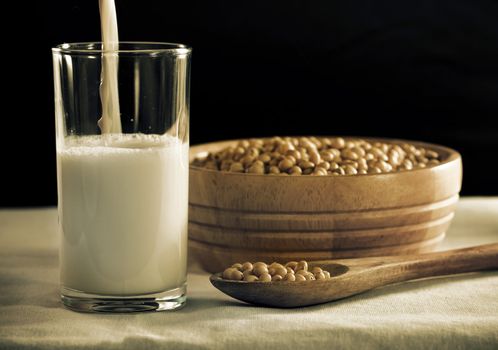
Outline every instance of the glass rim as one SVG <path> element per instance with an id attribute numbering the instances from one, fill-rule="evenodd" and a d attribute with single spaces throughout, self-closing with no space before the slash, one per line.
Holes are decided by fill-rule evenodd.
<path id="1" fill-rule="evenodd" d="M 150 55 L 161 54 L 182 55 L 191 53 L 192 49 L 191 47 L 183 44 L 164 42 L 140 41 L 119 41 L 119 49 L 112 52 L 114 53 L 123 54 Z M 87 55 L 103 54 L 105 51 L 101 49 L 102 45 L 102 42 L 97 41 L 95 42 L 84 42 L 62 43 L 52 48 L 52 53 L 75 54 L 89 54 Z"/>

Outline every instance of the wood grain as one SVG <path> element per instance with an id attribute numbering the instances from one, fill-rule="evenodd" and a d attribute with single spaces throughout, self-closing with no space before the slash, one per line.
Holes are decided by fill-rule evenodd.
<path id="1" fill-rule="evenodd" d="M 247 247 L 254 249 L 283 251 L 308 250 L 338 250 L 381 247 L 418 242 L 436 237 L 447 231 L 454 214 L 450 213 L 445 217 L 435 220 L 413 225 L 397 226 L 381 228 L 356 230 L 318 231 L 256 231 L 227 229 L 216 226 L 210 226 L 189 222 L 189 237 L 196 241 L 226 247 L 230 247 L 243 249 Z"/>
<path id="2" fill-rule="evenodd" d="M 203 269 L 212 273 L 221 271 L 235 263 L 242 263 L 246 261 L 260 261 L 268 263 L 275 262 L 297 261 L 302 260 L 312 261 L 330 259 L 355 258 L 359 257 L 393 255 L 422 253 L 434 250 L 441 242 L 444 238 L 445 232 L 433 238 L 413 243 L 383 247 L 345 250 L 324 250 L 302 251 L 287 251 L 242 249 L 233 248 L 207 244 L 190 239 L 189 242 L 189 249 L 193 253 Z"/>
<path id="3" fill-rule="evenodd" d="M 189 218 L 192 223 L 240 230 L 285 231 L 323 231 L 363 229 L 393 227 L 423 223 L 439 219 L 453 213 L 458 202 L 458 194 L 449 198 L 427 204 L 397 208 L 364 210 L 360 211 L 340 212 L 326 212 L 302 213 L 298 212 L 288 213 L 260 212 L 243 211 L 201 206 L 193 204 L 189 204 Z"/>

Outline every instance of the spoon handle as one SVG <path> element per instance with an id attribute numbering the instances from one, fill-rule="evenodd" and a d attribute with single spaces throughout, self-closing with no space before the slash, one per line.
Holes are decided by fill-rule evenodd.
<path id="1" fill-rule="evenodd" d="M 377 286 L 427 277 L 446 275 L 477 271 L 498 268 L 498 243 L 494 243 L 466 248 L 425 254 L 412 255 L 401 257 L 387 257 L 384 259 L 380 258 L 375 264 L 372 258 L 369 268 L 364 271 L 370 275 L 371 281 Z"/>

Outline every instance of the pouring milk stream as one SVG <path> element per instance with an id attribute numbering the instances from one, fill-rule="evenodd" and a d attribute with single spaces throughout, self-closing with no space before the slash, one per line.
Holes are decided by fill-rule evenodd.
<path id="1" fill-rule="evenodd" d="M 102 106 L 102 116 L 98 123 L 103 134 L 112 133 L 121 133 L 121 128 L 118 87 L 118 58 L 116 52 L 119 48 L 119 41 L 116 12 L 114 0 L 99 0 L 99 4 L 101 20 L 102 52 L 102 65 L 100 94 Z"/>

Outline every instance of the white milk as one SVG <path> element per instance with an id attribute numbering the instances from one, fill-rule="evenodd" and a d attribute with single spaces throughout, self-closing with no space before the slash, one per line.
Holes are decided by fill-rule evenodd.
<path id="1" fill-rule="evenodd" d="M 61 253 L 61 280 L 63 286 L 88 293 L 123 296 L 154 293 L 174 289 L 185 283 L 186 273 L 188 189 L 188 145 L 170 136 L 164 136 L 135 134 L 131 135 L 106 135 L 105 146 L 102 136 L 82 137 L 66 141 L 66 148 L 57 152 L 59 197 L 59 214 L 62 238 Z"/>

